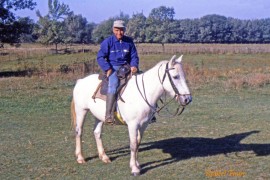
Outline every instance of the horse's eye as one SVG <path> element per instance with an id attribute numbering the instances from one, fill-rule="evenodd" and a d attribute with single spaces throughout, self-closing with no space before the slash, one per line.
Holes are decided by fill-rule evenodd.
<path id="1" fill-rule="evenodd" d="M 179 79 L 181 77 L 178 75 L 172 77 L 175 79 Z"/>

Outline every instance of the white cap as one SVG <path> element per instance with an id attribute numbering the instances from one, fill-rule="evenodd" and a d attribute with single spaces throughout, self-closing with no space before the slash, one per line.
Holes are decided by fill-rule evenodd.
<path id="1" fill-rule="evenodd" d="M 120 20 L 116 20 L 115 22 L 114 20 L 113 27 L 121 28 L 125 28 L 124 21 Z"/>

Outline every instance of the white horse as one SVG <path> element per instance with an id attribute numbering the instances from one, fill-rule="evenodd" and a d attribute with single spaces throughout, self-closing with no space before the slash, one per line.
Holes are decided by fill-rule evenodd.
<path id="1" fill-rule="evenodd" d="M 170 61 L 162 61 L 149 70 L 142 74 L 137 75 L 133 75 L 121 97 L 125 102 L 119 100 L 117 103 L 117 110 L 127 125 L 129 133 L 131 154 L 130 163 L 131 173 L 135 176 L 140 175 L 140 166 L 138 160 L 138 149 L 145 130 L 150 120 L 155 112 L 156 103 L 162 95 L 165 92 L 172 96 L 181 106 L 185 106 L 192 101 L 192 97 L 186 82 L 185 75 L 181 64 L 182 56 L 177 59 L 174 55 Z M 77 81 L 73 93 L 73 99 L 71 105 L 71 110 L 73 117 L 73 122 L 76 127 L 76 148 L 75 153 L 78 163 L 85 163 L 85 160 L 82 154 L 81 147 L 82 127 L 86 115 L 89 110 L 95 118 L 94 134 L 97 146 L 99 157 L 103 162 L 107 163 L 111 162 L 104 150 L 101 138 L 102 127 L 105 120 L 105 101 L 98 99 L 92 99 L 92 96 L 100 82 L 98 79 L 98 74 L 93 74 Z"/>

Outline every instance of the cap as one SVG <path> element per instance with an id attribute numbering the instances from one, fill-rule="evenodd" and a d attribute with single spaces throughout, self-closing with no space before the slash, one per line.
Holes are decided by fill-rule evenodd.
<path id="1" fill-rule="evenodd" d="M 124 28 L 125 28 L 124 21 L 120 20 L 116 20 L 115 22 L 114 20 L 113 27 Z"/>

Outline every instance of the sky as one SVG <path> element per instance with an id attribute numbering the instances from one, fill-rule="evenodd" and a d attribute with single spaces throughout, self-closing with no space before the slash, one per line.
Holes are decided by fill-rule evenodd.
<path id="1" fill-rule="evenodd" d="M 69 5 L 70 9 L 77 15 L 81 14 L 89 22 L 99 23 L 110 18 L 118 15 L 122 12 L 132 17 L 132 14 L 141 13 L 141 12 L 147 17 L 153 8 L 157 8 L 161 6 L 172 7 L 174 8 L 175 15 L 175 19 L 180 19 L 191 18 L 189 19 L 199 18 L 205 15 L 216 14 L 239 19 L 255 19 L 270 18 L 270 0 L 58 0 L 62 3 Z M 17 11 L 14 13 L 18 16 L 25 17 L 27 16 L 37 21 L 36 10 L 40 11 L 42 15 L 46 15 L 48 12 L 48 0 L 33 0 L 38 3 L 34 11 L 28 10 Z"/>

